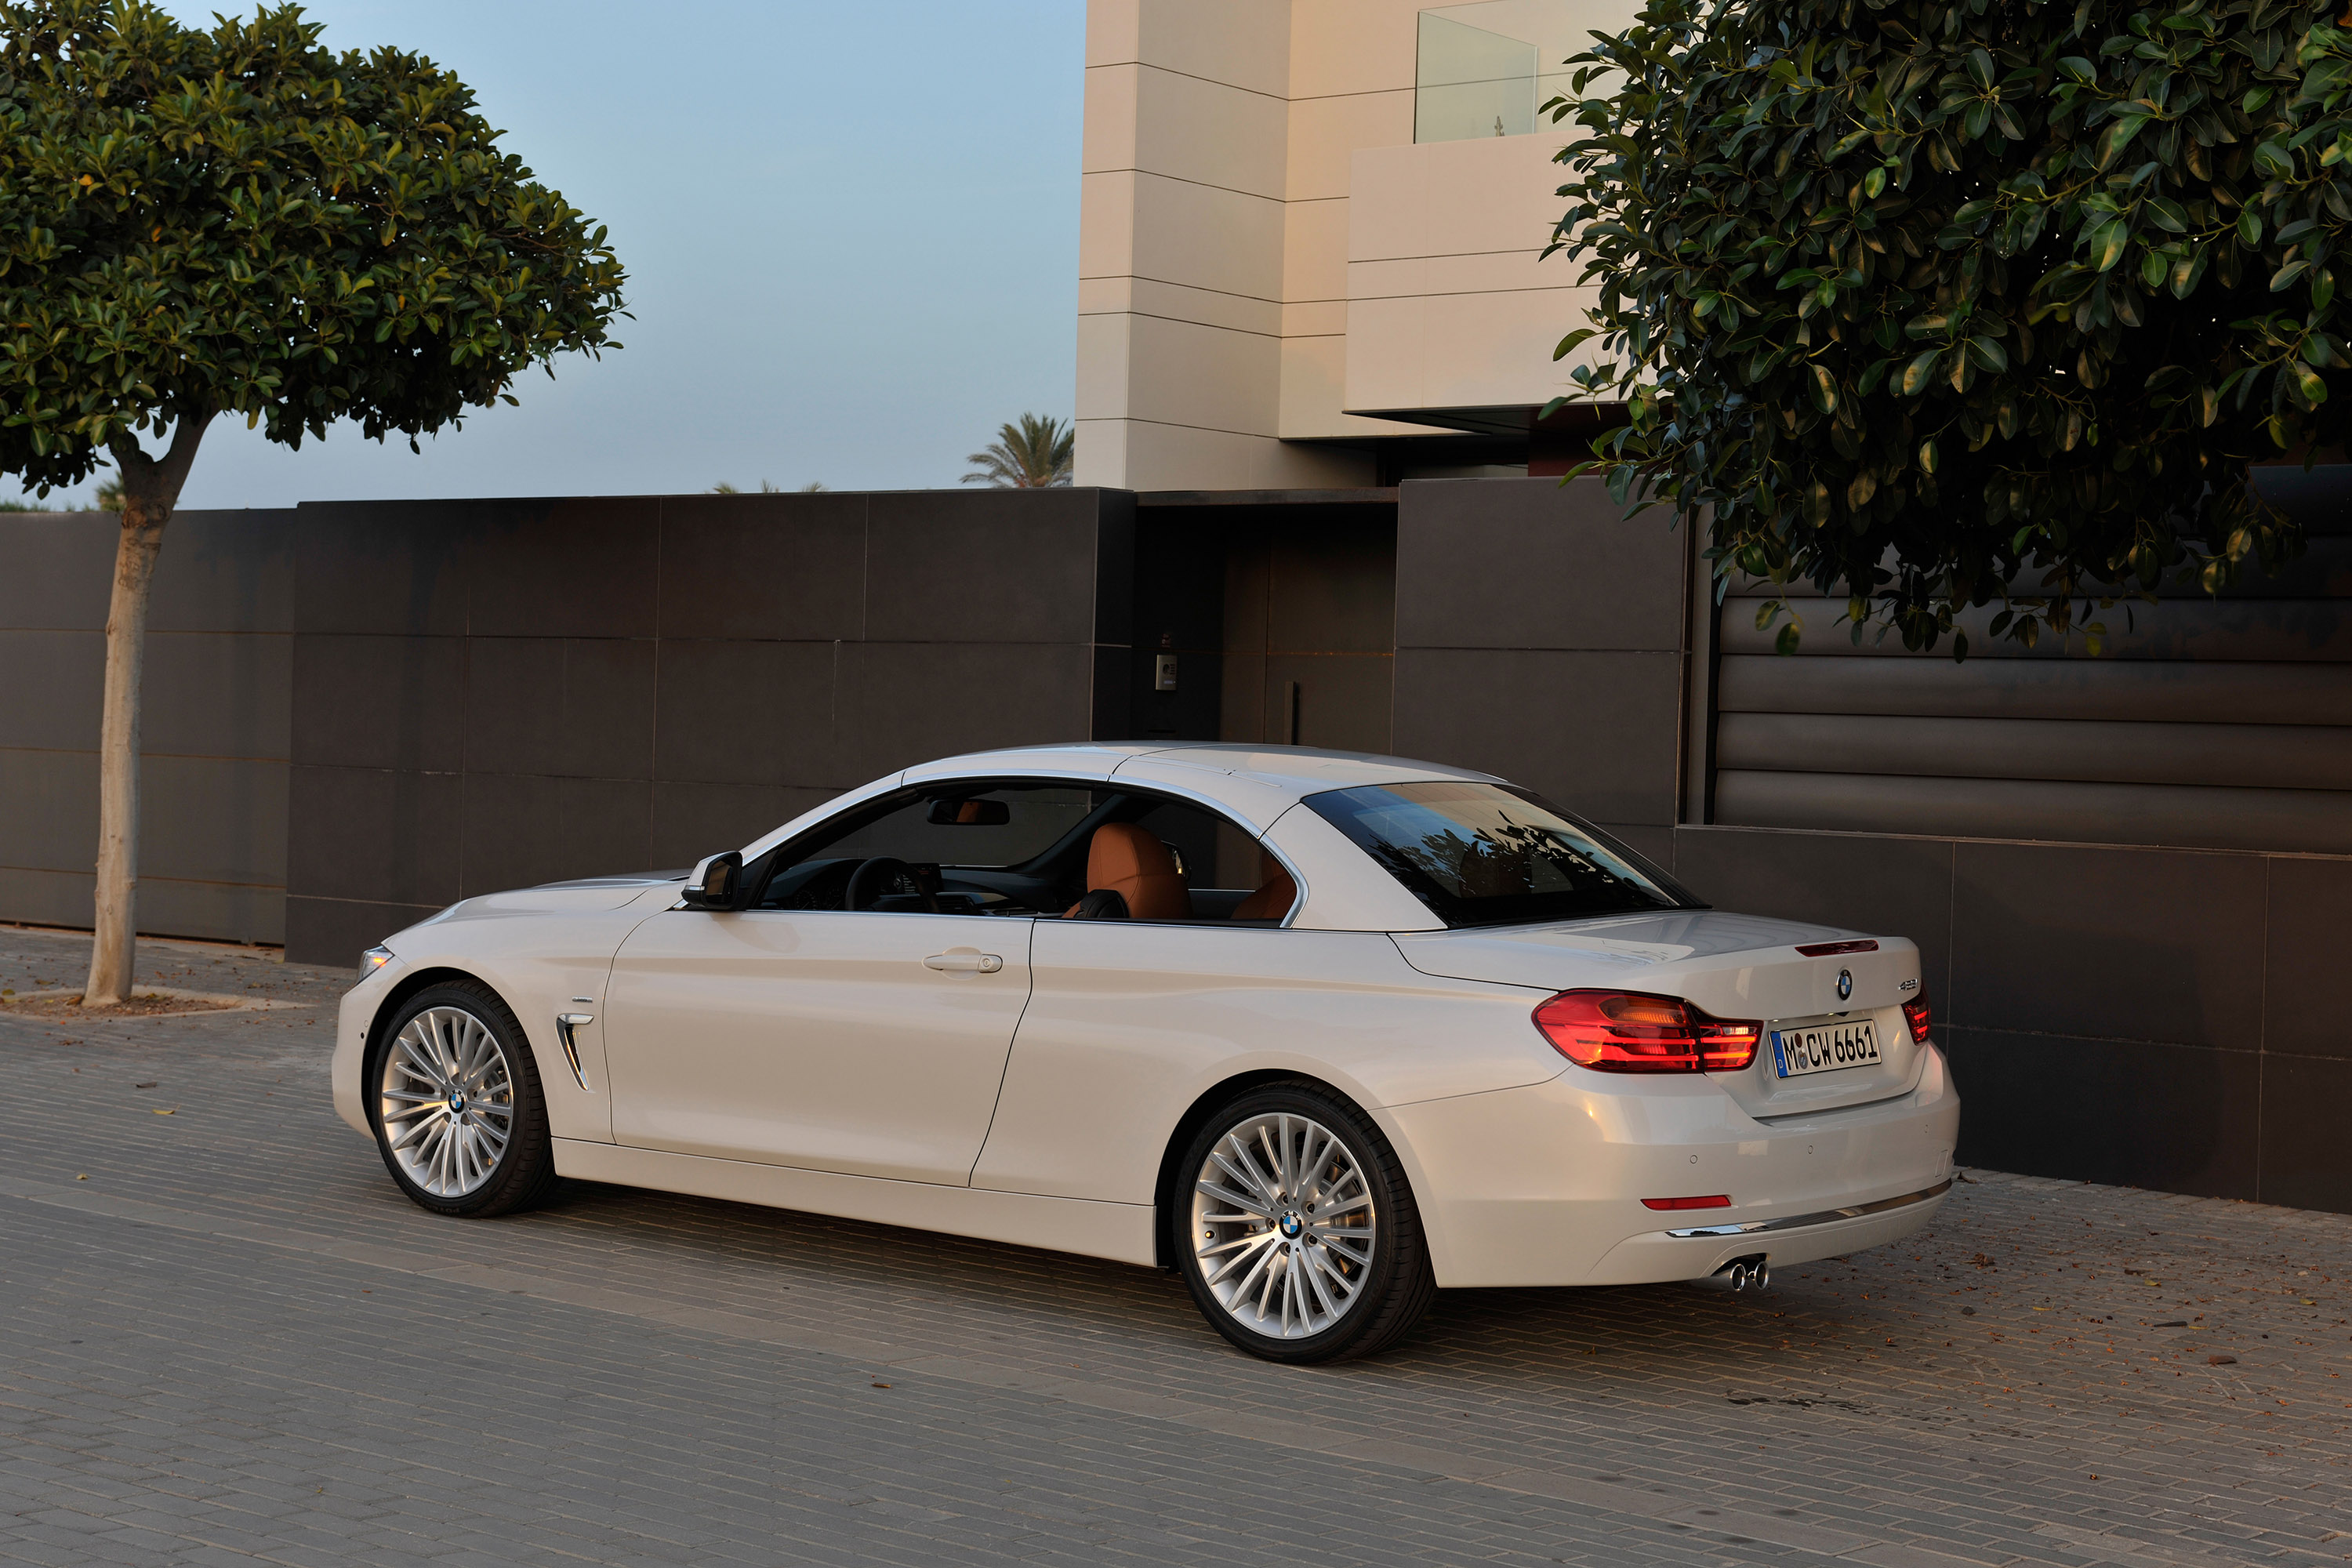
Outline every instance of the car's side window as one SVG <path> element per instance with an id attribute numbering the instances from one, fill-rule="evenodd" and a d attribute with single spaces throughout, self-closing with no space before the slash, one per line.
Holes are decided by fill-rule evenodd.
<path id="1" fill-rule="evenodd" d="M 1245 830 L 1213 811 L 1188 802 L 1108 784 L 957 780 L 919 785 L 868 803 L 782 846 L 769 857 L 754 909 L 1066 918 L 1162 922 L 1280 923 L 1297 896 L 1290 877 Z"/>
<path id="2" fill-rule="evenodd" d="M 1035 861 L 1072 835 L 1094 806 L 1085 785 L 993 785 L 982 782 L 964 785 L 928 786 L 894 794 L 782 847 L 755 908 L 986 915 L 1041 913 L 1035 898 L 1047 889 L 1013 874 L 1013 868 Z"/>
<path id="3" fill-rule="evenodd" d="M 1145 890 L 1131 900 L 1125 919 L 1150 921 L 1194 921 L 1278 924 L 1295 901 L 1296 889 L 1287 874 L 1249 833 L 1220 815 L 1189 802 L 1138 793 L 1129 796 L 1132 823 L 1166 847 L 1182 883 L 1182 904 Z"/>

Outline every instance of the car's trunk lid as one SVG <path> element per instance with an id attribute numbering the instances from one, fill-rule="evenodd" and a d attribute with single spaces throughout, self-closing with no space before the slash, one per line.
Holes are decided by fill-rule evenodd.
<path id="1" fill-rule="evenodd" d="M 1720 1018 L 1759 1020 L 1767 1030 L 1755 1064 L 1744 1072 L 1710 1074 L 1752 1116 L 1779 1118 L 1887 1099 L 1908 1090 L 1917 1079 L 1921 1055 L 1912 1042 L 1900 1006 L 1919 994 L 1918 957 L 1913 942 L 1817 925 L 1709 910 L 1675 910 L 1545 925 L 1401 933 L 1392 938 L 1410 965 L 1431 975 L 1522 985 L 1548 994 L 1580 985 L 1679 996 Z M 1851 1025 L 1871 1023 L 1882 1060 L 1790 1078 L 1780 1073 L 1769 1032 L 1811 1025 Z M 1874 942 L 1872 949 L 1809 956 L 1798 947 Z M 1838 996 L 1840 973 L 1849 976 L 1850 995 Z"/>

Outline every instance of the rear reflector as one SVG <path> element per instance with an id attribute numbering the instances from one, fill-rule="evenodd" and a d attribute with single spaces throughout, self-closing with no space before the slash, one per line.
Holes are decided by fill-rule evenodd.
<path id="1" fill-rule="evenodd" d="M 1727 1194 L 1643 1199 L 1644 1206 L 1653 1210 L 1687 1210 L 1728 1207 L 1732 1202 Z"/>
<path id="2" fill-rule="evenodd" d="M 1741 1070 L 1753 1063 L 1761 1033 L 1760 1022 L 1716 1019 L 1681 998 L 1592 989 L 1575 989 L 1558 994 L 1535 1008 L 1532 1020 L 1551 1044 L 1574 1063 L 1598 1070 L 1629 1072 L 1689 1072 Z"/>
<path id="3" fill-rule="evenodd" d="M 1878 951 L 1878 943 L 1874 940 L 1857 940 L 1835 942 L 1799 945 L 1794 950 L 1801 954 L 1811 957 L 1821 957 Z"/>
<path id="4" fill-rule="evenodd" d="M 1910 1033 L 1915 1044 L 1927 1044 L 1931 1024 L 1931 1010 L 1928 997 L 1924 989 L 1917 995 L 1903 1003 L 1902 1006 Z"/>

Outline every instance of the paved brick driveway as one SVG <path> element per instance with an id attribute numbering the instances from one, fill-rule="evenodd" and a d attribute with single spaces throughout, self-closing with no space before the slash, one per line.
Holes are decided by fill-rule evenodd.
<path id="1" fill-rule="evenodd" d="M 1860 1563 L 1872 1564 L 2352 1563 L 2352 1218 L 1972 1173 L 1934 1229 L 1896 1248 L 1790 1271 L 1761 1299 L 1671 1288 L 1449 1295 L 1415 1342 L 1381 1361 L 1324 1370 L 1276 1369 L 1243 1358 L 1209 1332 L 1173 1279 L 1108 1264 L 712 1203 L 577 1185 L 542 1213 L 482 1225 L 437 1220 L 410 1206 L 325 1102 L 330 1002 L 347 977 L 213 950 L 148 945 L 142 981 L 317 1005 L 73 1028 L 0 1015 L 0 1560 L 159 1563 Z M 0 928 L 0 986 L 78 985 L 87 944 Z"/>

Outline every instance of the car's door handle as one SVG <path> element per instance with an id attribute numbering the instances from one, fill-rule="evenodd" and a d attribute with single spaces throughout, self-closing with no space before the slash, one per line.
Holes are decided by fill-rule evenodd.
<path id="1" fill-rule="evenodd" d="M 958 948 L 926 957 L 923 962 L 926 967 L 940 972 L 992 973 L 1003 970 L 1003 961 L 1000 955 L 981 952 L 974 949 Z"/>

